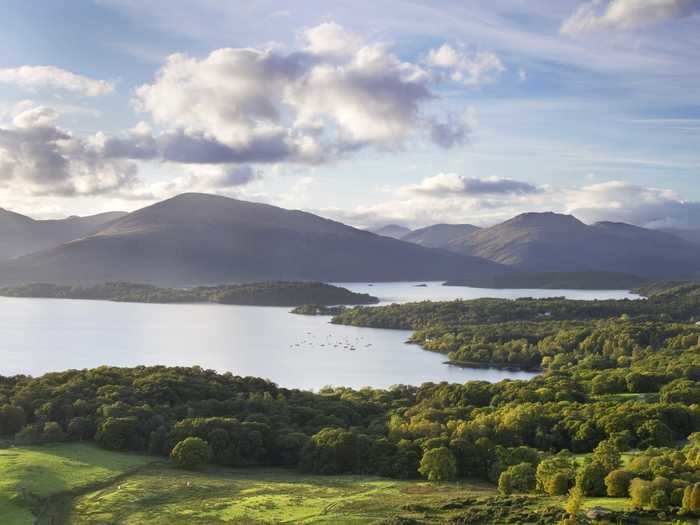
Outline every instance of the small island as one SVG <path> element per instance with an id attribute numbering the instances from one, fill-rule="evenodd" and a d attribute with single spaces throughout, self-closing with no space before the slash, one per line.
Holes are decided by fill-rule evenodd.
<path id="1" fill-rule="evenodd" d="M 291 281 L 269 281 L 262 282 L 187 288 L 163 288 L 146 284 L 119 282 L 78 286 L 37 283 L 20 286 L 0 288 L 0 296 L 9 297 L 102 300 L 121 302 L 154 303 L 215 303 L 233 305 L 294 307 L 313 304 L 322 307 L 333 305 L 364 305 L 377 303 L 378 299 L 368 294 L 352 292 L 348 289 L 319 282 Z"/>
<path id="2" fill-rule="evenodd" d="M 339 315 L 345 311 L 346 307 L 341 305 L 333 306 L 328 306 L 316 304 L 305 304 L 294 308 L 291 313 L 300 315 L 321 316 L 334 316 Z"/>

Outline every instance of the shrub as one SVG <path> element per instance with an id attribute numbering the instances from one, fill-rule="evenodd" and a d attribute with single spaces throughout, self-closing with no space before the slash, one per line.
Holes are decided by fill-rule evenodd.
<path id="1" fill-rule="evenodd" d="M 649 505 L 651 501 L 651 497 L 654 491 L 654 489 L 651 482 L 638 478 L 631 479 L 629 490 L 629 495 L 634 506 L 638 508 L 642 508 Z"/>
<path id="2" fill-rule="evenodd" d="M 420 463 L 419 472 L 430 481 L 445 481 L 455 479 L 457 474 L 456 461 L 451 451 L 446 447 L 440 447 L 425 451 Z"/>
<path id="3" fill-rule="evenodd" d="M 189 437 L 177 443 L 171 452 L 170 456 L 177 466 L 182 468 L 193 469 L 206 463 L 209 459 L 210 453 L 208 443 L 200 438 L 194 437 Z"/>
<path id="4" fill-rule="evenodd" d="M 604 480 L 606 476 L 606 469 L 602 464 L 595 462 L 591 462 L 581 467 L 578 471 L 576 477 L 576 485 L 580 487 L 584 495 L 589 496 L 605 496 L 606 490 Z"/>
<path id="5" fill-rule="evenodd" d="M 683 510 L 689 513 L 694 514 L 700 514 L 700 483 L 695 483 L 685 488 L 682 502 L 682 506 Z"/>
<path id="6" fill-rule="evenodd" d="M 528 492 L 535 488 L 535 470 L 531 463 L 522 463 L 510 467 L 499 476 L 499 490 L 504 494 L 509 494 L 513 492 Z"/>
<path id="7" fill-rule="evenodd" d="M 633 476 L 632 473 L 622 469 L 612 470 L 606 477 L 604 481 L 607 495 L 611 497 L 626 497 L 628 494 L 630 482 Z"/>

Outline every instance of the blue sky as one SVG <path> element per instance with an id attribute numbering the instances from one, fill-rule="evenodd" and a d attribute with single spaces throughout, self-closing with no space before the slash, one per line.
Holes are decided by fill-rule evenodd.
<path id="1" fill-rule="evenodd" d="M 700 227 L 700 60 L 700 2 L 695 0 L 582 0 L 402 1 L 158 1 L 114 0 L 51 2 L 9 0 L 0 4 L 0 187 L 0 205 L 41 218 L 119 209 L 132 210 L 183 191 L 205 191 L 312 211 L 365 227 L 394 221 L 414 227 L 436 222 L 493 223 L 524 211 L 552 210 L 576 214 L 586 220 L 622 220 L 648 226 Z"/>

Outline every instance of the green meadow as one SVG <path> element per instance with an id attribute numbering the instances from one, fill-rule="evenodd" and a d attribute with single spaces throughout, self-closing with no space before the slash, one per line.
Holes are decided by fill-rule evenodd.
<path id="1" fill-rule="evenodd" d="M 0 522 L 4 525 L 136 525 L 303 524 L 326 525 L 462 523 L 466 512 L 478 523 L 537 523 L 540 516 L 563 506 L 565 498 L 528 495 L 499 496 L 495 486 L 479 481 L 434 483 L 352 475 L 334 476 L 306 475 L 289 470 L 260 468 L 230 469 L 211 467 L 193 471 L 175 469 L 166 462 L 139 455 L 110 452 L 88 444 L 73 443 L 27 447 L 16 447 L 0 450 Z M 631 510 L 630 500 L 625 498 L 588 498 L 584 504 L 585 509 L 600 505 L 612 510 Z"/>

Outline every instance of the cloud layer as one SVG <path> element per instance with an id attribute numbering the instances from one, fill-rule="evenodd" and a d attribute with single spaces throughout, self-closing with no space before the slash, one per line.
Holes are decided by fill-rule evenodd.
<path id="1" fill-rule="evenodd" d="M 367 147 L 385 150 L 401 148 L 410 137 L 423 135 L 444 149 L 465 144 L 469 128 L 463 120 L 447 115 L 439 117 L 425 113 L 426 106 L 436 97 L 433 90 L 436 81 L 443 80 L 442 69 L 452 69 L 452 78 L 471 85 L 493 80 L 489 74 L 504 68 L 497 56 L 490 54 L 478 54 L 471 57 L 458 53 L 448 46 L 430 53 L 425 65 L 400 60 L 383 42 L 367 42 L 362 36 L 333 23 L 325 23 L 303 32 L 304 44 L 300 51 L 282 51 L 276 48 L 226 48 L 215 50 L 202 60 L 180 54 L 172 55 L 158 72 L 154 81 L 137 89 L 134 104 L 140 109 L 166 130 L 157 140 L 159 154 L 166 160 L 181 162 L 289 162 L 313 164 L 335 159 Z M 127 154 L 129 148 L 123 143 L 117 149 Z"/>
<path id="2" fill-rule="evenodd" d="M 560 29 L 561 33 L 568 35 L 605 30 L 626 30 L 639 28 L 675 19 L 689 16 L 700 9 L 700 1 L 696 0 L 610 0 L 601 11 L 601 0 L 594 0 L 583 4 L 568 18 L 564 21 Z"/>
<path id="3" fill-rule="evenodd" d="M 0 68 L 0 83 L 11 84 L 25 89 L 34 90 L 41 88 L 52 88 L 70 91 L 93 97 L 111 93 L 114 89 L 113 83 L 102 80 L 92 79 L 57 67 L 44 65 L 36 66 L 25 65 L 17 68 Z"/>
<path id="4" fill-rule="evenodd" d="M 63 196 L 104 194 L 120 191 L 130 186 L 136 181 L 137 167 L 133 162 L 121 159 L 107 159 L 92 141 L 76 137 L 56 125 L 57 113 L 51 108 L 40 106 L 23 110 L 16 114 L 10 127 L 0 128 L 0 187 L 11 188 L 30 195 L 59 195 Z"/>
<path id="5" fill-rule="evenodd" d="M 620 181 L 608 181 L 577 188 L 546 186 L 536 186 L 527 182 L 492 177 L 486 178 L 466 177 L 454 174 L 440 174 L 423 179 L 419 184 L 397 188 L 393 198 L 379 204 L 357 207 L 352 210 L 325 209 L 320 212 L 362 227 L 374 227 L 396 222 L 413 228 L 438 223 L 469 223 L 486 226 L 506 220 L 520 213 L 552 211 L 573 214 L 588 223 L 604 220 L 622 222 L 653 228 L 683 228 L 700 227 L 700 203 L 684 200 L 671 190 L 640 186 Z"/>

